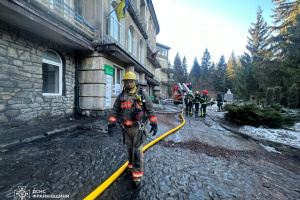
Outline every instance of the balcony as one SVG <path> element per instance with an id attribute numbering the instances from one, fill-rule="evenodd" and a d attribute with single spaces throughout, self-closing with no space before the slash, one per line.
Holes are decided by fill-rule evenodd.
<path id="1" fill-rule="evenodd" d="M 173 73 L 176 71 L 172 68 L 161 68 L 161 71 L 165 73 L 169 73 L 167 74 L 172 73 Z"/>
<path id="2" fill-rule="evenodd" d="M 91 41 L 95 40 L 94 39 L 94 30 L 91 24 L 80 15 L 72 9 L 69 5 L 64 3 L 63 1 L 57 0 L 33 0 L 29 1 L 25 0 L 23 1 L 30 2 L 31 5 L 48 14 L 55 19 L 66 26 L 87 39 Z"/>

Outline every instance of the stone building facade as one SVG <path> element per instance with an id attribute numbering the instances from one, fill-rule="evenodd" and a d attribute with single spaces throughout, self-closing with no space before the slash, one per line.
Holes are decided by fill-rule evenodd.
<path id="1" fill-rule="evenodd" d="M 58 44 L 52 43 L 39 37 L 33 37 L 30 33 L 18 30 L 0 21 L 0 58 L 1 62 L 0 67 L 0 122 L 19 121 L 28 121 L 45 118 L 51 116 L 64 116 L 72 114 L 74 111 L 74 78 L 75 72 L 73 54 L 71 50 L 63 47 Z M 42 64 L 43 62 L 43 53 L 50 49 L 54 49 L 61 53 L 61 58 L 65 67 L 63 77 L 65 80 L 63 88 L 62 95 L 52 95 L 48 96 L 43 95 Z"/>
<path id="2" fill-rule="evenodd" d="M 156 69 L 161 67 L 160 61 L 152 59 L 152 55 L 155 51 L 156 41 L 156 36 L 159 32 L 159 26 L 151 0 L 131 0 L 128 7 L 125 18 L 118 19 L 114 10 L 120 1 L 106 0 L 87 1 L 83 0 L 69 0 L 65 1 L 55 0 L 2 0 L 0 4 L 0 123 L 35 122 L 53 117 L 59 117 L 83 115 L 103 115 L 111 109 L 115 99 L 123 87 L 122 80 L 126 72 L 131 71 L 135 72 L 139 82 L 146 83 L 148 93 L 153 94 L 154 86 L 159 86 L 160 82 L 155 75 Z M 106 74 L 106 68 L 112 69 L 113 74 Z M 111 98 L 109 103 L 107 97 Z"/>

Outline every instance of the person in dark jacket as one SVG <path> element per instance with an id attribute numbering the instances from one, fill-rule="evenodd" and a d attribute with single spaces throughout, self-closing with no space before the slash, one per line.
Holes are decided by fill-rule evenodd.
<path id="1" fill-rule="evenodd" d="M 153 132 L 153 137 L 157 132 L 157 117 L 154 111 L 152 101 L 151 101 L 147 92 L 143 90 L 137 90 L 136 84 L 136 75 L 132 72 L 128 72 L 125 74 L 124 83 L 125 86 L 122 92 L 117 98 L 114 104 L 109 121 L 108 128 L 108 133 L 111 137 L 113 131 L 113 127 L 116 126 L 116 122 L 120 120 L 123 132 L 124 140 L 127 147 L 127 152 L 129 164 L 128 165 L 128 171 L 130 175 L 132 172 L 133 184 L 136 188 L 140 187 L 143 174 L 143 154 L 142 150 L 143 146 L 143 143 L 146 139 L 146 133 L 145 126 L 146 122 L 146 114 L 148 118 L 152 127 L 149 133 Z"/>
<path id="2" fill-rule="evenodd" d="M 199 91 L 196 91 L 195 97 L 194 97 L 195 111 L 195 117 L 198 118 L 199 114 L 198 116 L 200 102 L 201 96 L 199 93 Z"/>
<path id="3" fill-rule="evenodd" d="M 218 108 L 218 112 L 222 112 L 223 110 L 222 105 L 223 107 L 223 97 L 221 93 L 221 91 L 218 95 L 217 93 L 217 100 L 216 98 Z"/>
<path id="4" fill-rule="evenodd" d="M 206 117 L 206 110 L 208 98 L 207 94 L 207 90 L 205 90 L 204 89 L 203 94 L 200 100 L 201 106 L 201 117 Z"/>
<path id="5" fill-rule="evenodd" d="M 187 117 L 188 115 L 192 116 L 193 112 L 192 114 L 193 104 L 194 98 L 192 94 L 193 93 L 189 93 L 186 95 L 184 101 L 185 99 L 186 109 L 186 113 Z"/>

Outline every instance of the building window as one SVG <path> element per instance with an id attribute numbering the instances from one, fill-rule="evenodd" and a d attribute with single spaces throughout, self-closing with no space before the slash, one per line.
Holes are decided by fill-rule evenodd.
<path id="1" fill-rule="evenodd" d="M 43 52 L 42 68 L 43 88 L 43 95 L 57 95 L 61 96 L 62 94 L 62 61 L 58 54 L 55 52 L 51 50 L 46 50 L 48 51 Z"/>
<path id="2" fill-rule="evenodd" d="M 132 26 L 130 26 L 128 33 L 128 48 L 129 52 L 133 54 L 134 42 L 134 30 Z"/>
<path id="3" fill-rule="evenodd" d="M 116 14 L 115 10 L 114 9 L 117 5 L 116 1 L 115 3 L 114 1 L 111 6 L 111 10 L 112 12 L 110 16 L 110 33 L 111 37 L 113 37 L 116 41 L 120 41 L 120 26 L 121 26 Z"/>
<path id="4" fill-rule="evenodd" d="M 112 86 L 113 90 L 113 94 L 117 94 L 116 95 L 120 94 L 121 90 L 122 90 L 121 85 L 121 74 L 122 70 L 118 68 L 114 68 L 113 84 Z"/>
<path id="5" fill-rule="evenodd" d="M 69 20 L 70 18 L 69 7 L 70 9 L 69 4 L 69 0 L 64 0 L 64 17 Z"/>
<path id="6" fill-rule="evenodd" d="M 138 59 L 143 63 L 144 63 L 143 60 L 144 62 L 143 55 L 143 40 L 140 40 L 139 47 L 139 58 Z"/>
<path id="7" fill-rule="evenodd" d="M 54 3 L 53 0 L 50 0 L 49 3 L 50 10 L 51 8 L 53 11 L 54 7 Z"/>

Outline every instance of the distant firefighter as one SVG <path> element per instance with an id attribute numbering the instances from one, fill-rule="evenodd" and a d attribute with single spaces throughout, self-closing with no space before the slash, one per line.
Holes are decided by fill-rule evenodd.
<path id="1" fill-rule="evenodd" d="M 199 93 L 199 91 L 196 91 L 195 98 L 194 97 L 195 109 L 195 117 L 198 118 L 199 114 L 198 116 L 200 102 L 201 96 Z"/>
<path id="2" fill-rule="evenodd" d="M 206 110 L 208 98 L 207 93 L 208 93 L 206 89 L 205 91 L 204 89 L 203 94 L 200 100 L 201 106 L 201 117 L 206 117 Z"/>
<path id="3" fill-rule="evenodd" d="M 218 104 L 217 102 L 218 109 L 218 113 L 219 112 L 223 111 L 223 107 L 222 109 L 223 103 L 223 97 L 221 93 L 221 91 L 217 96 L 216 102 L 217 100 Z"/>
<path id="4" fill-rule="evenodd" d="M 194 99 L 191 91 L 190 93 L 189 93 L 186 95 L 184 101 L 185 99 L 186 109 L 186 114 L 188 117 L 188 115 L 192 116 L 193 103 Z"/>

